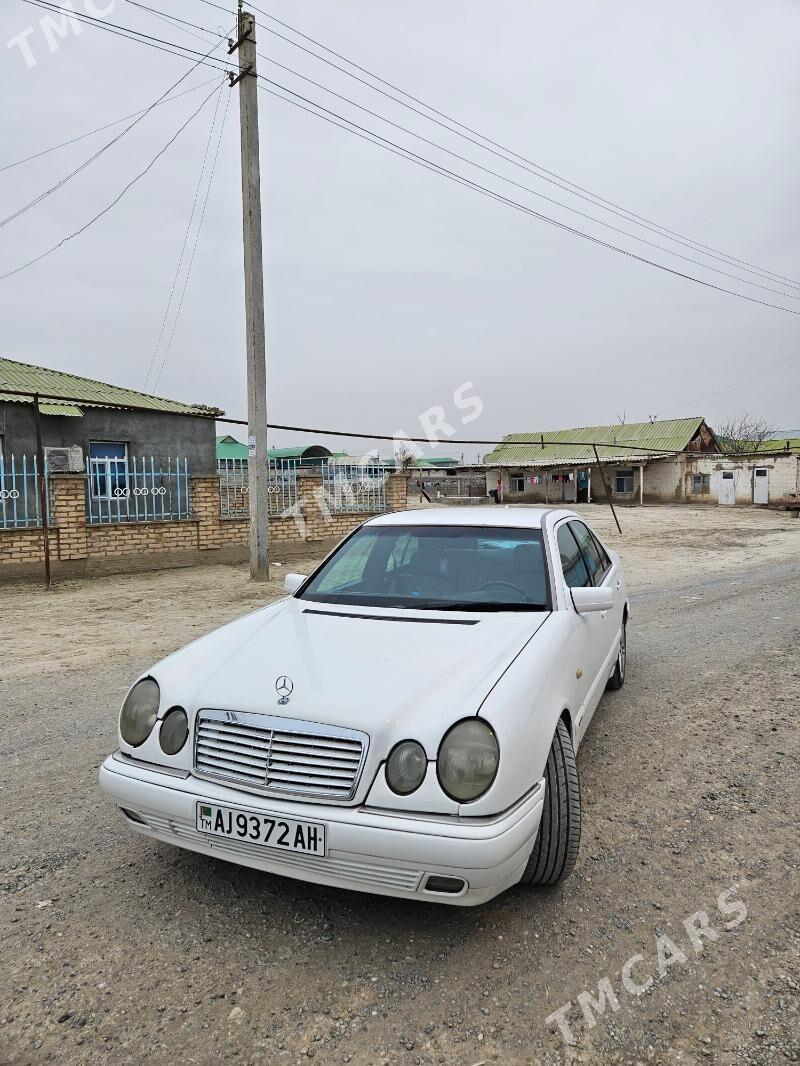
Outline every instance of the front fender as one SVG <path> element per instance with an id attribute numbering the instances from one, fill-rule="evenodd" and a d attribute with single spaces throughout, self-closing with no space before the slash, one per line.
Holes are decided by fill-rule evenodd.
<path id="1" fill-rule="evenodd" d="M 577 618 L 572 612 L 556 611 L 551 614 L 528 645 L 524 648 L 493 688 L 479 709 L 479 716 L 489 723 L 497 735 L 500 754 L 498 771 L 490 790 L 474 802 L 461 804 L 459 814 L 463 816 L 484 816 L 501 812 L 512 805 L 542 778 L 558 720 L 564 712 L 577 712 L 577 684 L 572 662 L 571 637 Z"/>

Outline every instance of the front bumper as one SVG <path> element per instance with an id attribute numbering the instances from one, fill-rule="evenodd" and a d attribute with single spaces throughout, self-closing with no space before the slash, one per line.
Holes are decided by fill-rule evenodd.
<path id="1" fill-rule="evenodd" d="M 365 807 L 342 807 L 261 797 L 190 776 L 178 776 L 115 754 L 106 759 L 99 771 L 100 787 L 119 807 L 135 813 L 141 822 L 122 814 L 131 829 L 148 836 L 204 854 L 257 869 L 323 885 L 464 906 L 481 904 L 519 881 L 529 857 L 540 822 L 545 786 L 542 780 L 508 811 L 494 817 L 474 818 L 413 815 Z M 329 853 L 324 857 L 293 853 L 203 834 L 196 830 L 196 802 L 205 801 L 265 814 L 326 823 Z M 424 885 L 431 873 L 464 879 L 465 887 L 458 896 L 428 891 Z"/>

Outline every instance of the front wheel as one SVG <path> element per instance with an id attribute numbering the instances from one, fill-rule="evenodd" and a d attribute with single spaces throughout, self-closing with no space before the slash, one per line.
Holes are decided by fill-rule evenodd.
<path id="1" fill-rule="evenodd" d="M 627 621 L 624 620 L 622 626 L 617 661 L 613 672 L 607 683 L 607 689 L 612 690 L 619 690 L 623 685 L 625 680 L 627 647 L 626 631 Z"/>
<path id="2" fill-rule="evenodd" d="M 534 846 L 521 880 L 524 884 L 552 885 L 567 877 L 575 866 L 579 848 L 581 824 L 580 786 L 574 751 L 566 724 L 563 719 L 558 722 L 545 769 L 545 795 L 541 822 Z"/>

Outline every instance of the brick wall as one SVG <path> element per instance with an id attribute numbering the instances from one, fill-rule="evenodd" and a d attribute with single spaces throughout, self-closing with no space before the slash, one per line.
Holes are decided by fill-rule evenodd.
<path id="1" fill-rule="evenodd" d="M 19 567 L 34 563 L 41 564 L 43 557 L 42 531 L 38 529 L 19 529 L 17 530 L 0 530 L 0 568 L 6 566 L 14 566 Z M 4 572 L 0 569 L 0 575 Z"/>
<path id="2" fill-rule="evenodd" d="M 236 562 L 247 558 L 250 521 L 246 518 L 221 518 L 217 477 L 191 477 L 191 518 L 187 520 L 91 524 L 86 521 L 84 475 L 61 474 L 50 477 L 50 547 L 53 575 L 84 575 L 192 565 L 211 561 Z M 332 514 L 326 506 L 320 475 L 304 475 L 298 479 L 298 501 L 291 516 L 275 516 L 269 520 L 270 555 L 278 560 L 296 555 L 325 552 L 370 515 L 366 514 Z M 44 553 L 41 529 L 0 530 L 0 581 L 41 576 Z M 388 478 L 386 499 L 388 511 L 406 507 L 408 477 L 398 474 Z"/>

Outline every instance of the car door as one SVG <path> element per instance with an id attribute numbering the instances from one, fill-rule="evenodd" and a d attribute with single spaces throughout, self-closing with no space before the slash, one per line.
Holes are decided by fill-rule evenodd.
<path id="1" fill-rule="evenodd" d="M 582 521 L 572 518 L 568 523 L 569 529 L 576 541 L 592 583 L 595 587 L 609 587 L 613 590 L 615 598 L 614 608 L 609 611 L 591 613 L 580 617 L 589 623 L 588 630 L 591 646 L 587 651 L 587 658 L 592 672 L 584 706 L 577 724 L 581 735 L 585 732 L 603 693 L 617 649 L 623 608 L 620 576 L 618 572 L 618 565 L 614 563 L 599 541 Z"/>
<path id="2" fill-rule="evenodd" d="M 594 619 L 599 616 L 588 614 L 581 615 L 576 612 L 568 595 L 568 608 L 572 616 L 572 631 L 570 637 L 573 652 L 569 657 L 569 669 L 574 672 L 574 678 L 569 677 L 575 695 L 572 709 L 576 730 L 576 742 L 580 739 L 579 724 L 584 716 L 597 667 L 595 660 L 597 639 Z M 586 562 L 567 520 L 563 520 L 556 527 L 555 532 L 563 579 L 568 593 L 572 588 L 589 586 L 593 583 Z"/>

